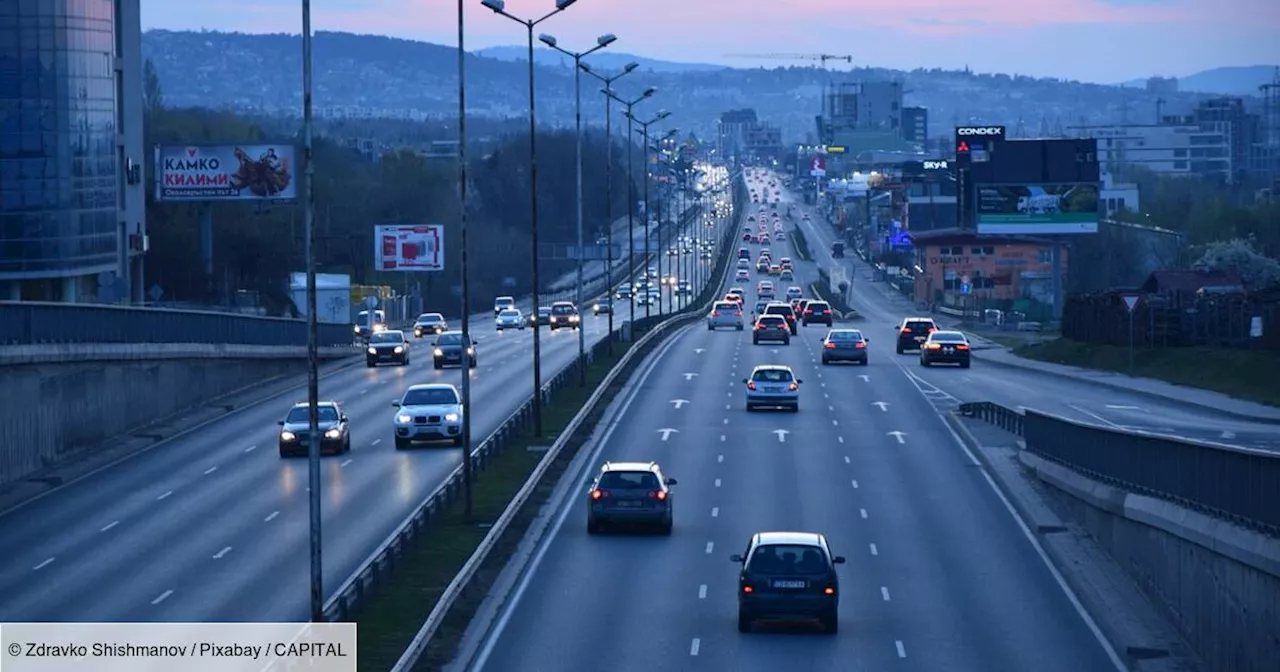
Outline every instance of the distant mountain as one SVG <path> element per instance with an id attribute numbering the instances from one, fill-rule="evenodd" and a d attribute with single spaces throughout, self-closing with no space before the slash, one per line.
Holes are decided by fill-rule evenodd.
<path id="1" fill-rule="evenodd" d="M 641 70 L 668 73 L 703 72 L 726 70 L 728 66 L 699 63 L 687 63 L 667 61 L 642 57 L 626 53 L 610 51 L 601 51 L 587 57 L 586 61 L 605 70 L 618 70 L 632 62 L 639 64 Z M 473 51 L 475 55 L 509 62 L 523 62 L 527 60 L 527 46 L 498 46 Z M 544 47 L 537 47 L 534 54 L 535 63 L 548 66 L 569 65 L 570 59 L 560 52 Z"/>
<path id="2" fill-rule="evenodd" d="M 1252 66 L 1236 66 L 1215 68 L 1179 78 L 1179 91 L 1234 96 L 1259 96 L 1259 86 L 1275 81 L 1280 82 L 1278 75 L 1280 68 L 1274 65 L 1256 65 Z M 1139 79 L 1125 82 L 1119 85 L 1127 87 L 1145 87 L 1146 79 Z"/>

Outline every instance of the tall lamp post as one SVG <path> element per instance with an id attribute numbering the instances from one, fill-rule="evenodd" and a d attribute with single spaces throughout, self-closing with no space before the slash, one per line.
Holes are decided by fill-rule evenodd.
<path id="1" fill-rule="evenodd" d="M 609 294 L 608 329 L 607 345 L 609 356 L 613 355 L 614 321 L 614 314 L 616 307 L 613 303 L 613 285 L 612 281 L 613 263 L 613 218 L 611 108 L 613 98 L 607 93 L 613 82 L 638 68 L 639 64 L 631 61 L 617 74 L 610 76 L 604 76 L 595 72 L 587 63 L 578 63 L 578 69 L 601 81 L 605 85 L 604 97 L 606 106 L 606 235 L 607 257 L 606 270 L 606 288 Z"/>
<path id="2" fill-rule="evenodd" d="M 576 142 L 576 179 L 577 221 L 576 226 L 577 246 L 577 286 L 575 302 L 580 312 L 583 308 L 584 296 L 584 264 L 583 205 L 584 201 L 583 186 L 583 159 L 582 155 L 583 143 L 581 104 L 581 72 L 582 58 L 608 46 L 618 39 L 612 34 L 605 34 L 598 37 L 596 46 L 583 52 L 573 52 L 559 47 L 555 37 L 543 33 L 538 39 L 549 47 L 572 58 L 574 62 L 574 71 Z M 586 387 L 585 331 L 584 326 L 580 321 L 578 327 L 578 355 L 579 387 Z M 610 269 L 606 265 L 606 275 Z"/>
<path id="3" fill-rule="evenodd" d="M 461 270 L 462 340 L 464 355 L 472 350 L 468 317 L 471 313 L 469 278 L 467 196 L 467 144 L 465 70 L 464 0 L 457 0 L 458 64 L 458 185 Z M 473 513 L 473 485 L 474 481 L 470 414 L 471 410 L 471 371 L 468 364 L 464 367 L 461 385 L 462 409 L 464 507 L 464 521 L 471 522 Z"/>
<path id="4" fill-rule="evenodd" d="M 644 199 L 645 207 L 644 236 L 646 255 L 650 248 L 649 221 L 652 210 L 649 200 L 649 182 L 648 157 L 649 151 L 648 130 L 649 126 L 670 116 L 669 111 L 661 110 L 654 118 L 646 122 L 635 119 L 633 114 L 628 111 L 629 122 L 633 122 L 641 127 L 633 130 L 642 134 L 644 152 L 643 161 Z M 659 248 L 659 311 L 661 312 L 663 292 L 662 285 L 665 279 L 661 277 L 661 252 Z M 646 319 L 650 317 L 650 304 L 646 301 L 645 308 L 645 315 Z M 632 144 L 629 135 L 629 145 Z M 660 220 L 658 226 L 662 226 Z"/>
<path id="5" fill-rule="evenodd" d="M 633 218 L 635 199 L 633 168 L 634 168 L 632 147 L 633 149 L 632 134 L 634 117 L 633 112 L 635 106 L 657 92 L 656 87 L 647 87 L 638 98 L 631 100 L 626 100 L 617 96 L 610 88 L 601 89 L 604 94 L 624 107 L 624 115 L 628 120 L 627 146 L 628 184 L 628 273 L 634 273 L 635 269 L 634 222 Z M 630 307 L 630 323 L 634 330 L 635 314 L 635 303 L 638 297 L 633 286 Z"/>
<path id="6" fill-rule="evenodd" d="M 664 197 L 659 198 L 660 205 L 657 209 L 659 215 L 656 219 L 658 223 L 657 237 L 659 274 L 662 280 L 659 302 L 659 313 L 674 312 L 675 290 L 677 286 L 667 282 L 673 277 L 679 278 L 674 267 L 678 262 L 678 256 L 673 260 L 669 249 L 665 255 L 663 251 L 670 240 L 669 230 L 665 239 L 663 233 L 668 227 L 663 227 L 661 213 L 669 213 L 670 202 L 675 200 L 676 194 L 669 188 L 665 188 L 663 192 Z M 662 147 L 663 142 L 677 134 L 677 129 L 672 128 L 662 137 L 649 146 L 646 138 L 646 152 L 651 151 L 660 158 L 663 152 Z M 677 219 L 676 226 L 679 232 L 679 221 L 682 209 L 676 206 Z M 649 208 L 649 196 L 646 188 L 645 201 L 647 211 Z M 648 177 L 648 162 L 646 153 L 646 178 Z M 663 261 L 665 257 L 665 273 L 663 269 Z M 636 133 L 642 132 L 637 128 Z M 664 309 L 664 295 L 666 300 Z"/>
<path id="7" fill-rule="evenodd" d="M 531 235 L 532 265 L 532 293 L 533 309 L 535 316 L 540 301 L 539 290 L 540 279 L 539 268 L 538 205 L 535 93 L 534 29 L 537 25 L 558 14 L 574 4 L 577 0 L 556 0 L 554 10 L 535 20 L 521 19 L 505 11 L 505 0 L 481 0 L 481 4 L 495 13 L 522 25 L 527 29 L 528 60 L 529 112 L 530 170 Z M 540 351 L 540 327 L 533 330 L 533 387 L 532 410 L 534 418 L 534 433 L 537 438 L 543 435 L 542 417 L 542 391 Z"/>
<path id="8" fill-rule="evenodd" d="M 314 166 L 312 154 L 312 41 L 310 0 L 302 0 L 303 115 L 304 157 L 304 229 L 307 283 L 308 425 L 308 445 L 310 593 L 311 622 L 324 622 L 324 596 L 323 592 L 320 479 L 320 443 L 318 409 L 318 339 L 314 217 Z"/>

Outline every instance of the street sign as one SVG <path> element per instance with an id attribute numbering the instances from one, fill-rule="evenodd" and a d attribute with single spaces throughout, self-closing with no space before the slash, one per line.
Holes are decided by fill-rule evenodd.
<path id="1" fill-rule="evenodd" d="M 814 157 L 810 163 L 810 176 L 820 177 L 825 176 L 826 171 L 825 168 L 826 162 L 824 158 L 820 157 Z"/>
<path id="2" fill-rule="evenodd" d="M 960 293 L 963 295 L 967 295 L 971 294 L 972 285 L 968 283 L 962 283 L 960 286 Z"/>
<path id="3" fill-rule="evenodd" d="M 1129 312 L 1132 313 L 1140 299 L 1140 296 L 1136 294 L 1126 294 L 1121 296 Z"/>

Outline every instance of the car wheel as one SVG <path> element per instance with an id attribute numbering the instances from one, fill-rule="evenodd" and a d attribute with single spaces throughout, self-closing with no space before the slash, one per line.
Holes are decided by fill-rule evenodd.
<path id="1" fill-rule="evenodd" d="M 860 360 L 860 364 L 864 366 L 868 365 L 868 358 L 864 358 Z"/>
<path id="2" fill-rule="evenodd" d="M 714 331 L 715 329 L 713 325 L 708 324 L 707 326 L 707 330 L 710 331 Z"/>
<path id="3" fill-rule="evenodd" d="M 929 367 L 930 365 L 928 361 L 924 358 L 920 358 L 920 366 L 925 367 Z"/>
<path id="4" fill-rule="evenodd" d="M 436 362 L 433 362 L 434 369 L 439 370 L 443 369 L 443 365 L 438 361 L 434 361 Z"/>
<path id="5" fill-rule="evenodd" d="M 904 349 L 900 346 L 896 346 L 895 350 L 898 355 L 904 354 Z"/>
<path id="6" fill-rule="evenodd" d="M 743 331 L 745 326 L 740 324 L 736 326 L 736 330 L 739 331 Z"/>
<path id="7" fill-rule="evenodd" d="M 821 616 L 819 620 L 826 634 L 836 634 L 839 628 L 838 613 L 835 609 L 832 609 Z"/>
<path id="8" fill-rule="evenodd" d="M 477 366 L 477 360 L 473 358 L 473 359 L 470 360 L 470 368 L 476 368 Z"/>
<path id="9" fill-rule="evenodd" d="M 746 403 L 745 410 L 748 412 L 753 412 L 756 410 L 756 406 L 750 403 Z"/>
<path id="10" fill-rule="evenodd" d="M 601 531 L 601 527 L 598 523 L 593 520 L 589 518 L 587 522 L 587 533 L 590 535 L 598 535 Z"/>
<path id="11" fill-rule="evenodd" d="M 782 341 L 782 344 L 785 345 L 789 346 L 790 342 L 790 340 L 789 338 Z"/>
<path id="12" fill-rule="evenodd" d="M 351 444 L 349 436 L 344 444 L 342 451 L 344 453 L 349 453 L 351 450 Z"/>
<path id="13" fill-rule="evenodd" d="M 790 406 L 790 411 L 794 413 L 798 413 L 799 409 L 799 407 L 798 403 Z"/>
<path id="14" fill-rule="evenodd" d="M 967 369 L 970 368 L 970 364 L 972 364 L 968 361 L 965 361 L 961 363 L 961 368 Z"/>
<path id="15" fill-rule="evenodd" d="M 279 449 L 279 457 L 287 459 L 290 455 L 288 452 L 283 449 Z"/>
<path id="16" fill-rule="evenodd" d="M 369 368 L 374 368 L 376 367 L 376 363 L 371 361 L 367 361 L 366 363 L 366 367 Z"/>
<path id="17" fill-rule="evenodd" d="M 753 345 L 759 345 L 759 339 L 753 337 Z"/>
<path id="18" fill-rule="evenodd" d="M 830 360 L 828 358 L 824 357 L 823 357 L 821 361 L 821 364 L 825 366 L 830 364 Z"/>
<path id="19" fill-rule="evenodd" d="M 753 622 L 749 614 L 740 608 L 738 615 L 738 631 L 741 633 L 748 633 L 752 632 Z"/>
<path id="20" fill-rule="evenodd" d="M 395 437 L 395 449 L 400 450 L 408 449 L 411 445 L 411 441 L 405 438 Z"/>
<path id="21" fill-rule="evenodd" d="M 671 536 L 673 529 L 673 521 L 667 521 L 660 525 L 659 533 L 664 536 Z"/>

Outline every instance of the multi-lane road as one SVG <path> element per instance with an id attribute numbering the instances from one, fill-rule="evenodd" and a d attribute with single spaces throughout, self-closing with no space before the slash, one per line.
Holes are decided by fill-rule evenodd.
<path id="1" fill-rule="evenodd" d="M 307 619 L 308 507 L 307 461 L 279 459 L 277 452 L 278 422 L 296 400 L 305 400 L 305 387 L 294 395 L 253 406 L 0 515 L 0 622 L 39 621 L 294 621 Z M 320 381 L 321 398 L 341 400 L 351 421 L 352 452 L 322 460 L 325 589 L 334 590 L 461 461 L 461 450 L 450 448 L 393 449 L 392 404 L 410 384 L 437 382 L 461 383 L 461 369 L 433 370 L 429 337 L 415 342 L 410 366 L 367 369 L 362 364 L 333 372 Z M 473 437 L 478 444 L 532 394 L 532 330 L 496 332 L 492 318 L 476 318 L 469 327 L 477 342 L 478 368 L 472 371 Z M 579 351 L 577 333 L 542 331 L 542 370 L 545 381 L 571 363 Z M 607 334 L 607 316 L 591 317 L 590 306 L 582 306 L 588 347 Z M 629 316 L 620 304 L 617 325 Z"/>
<path id="2" fill-rule="evenodd" d="M 547 672 L 571 669 L 650 670 L 952 670 L 1069 672 L 1116 669 L 1115 657 L 1042 555 L 1031 536 L 923 394 L 911 358 L 895 356 L 888 322 L 870 328 L 870 365 L 822 367 L 820 341 L 826 327 L 804 327 L 790 345 L 752 345 L 750 332 L 709 332 L 697 324 L 672 337 L 630 386 L 619 416 L 600 441 L 587 469 L 606 461 L 658 461 L 680 483 L 674 487 L 675 531 L 672 536 L 586 535 L 584 481 L 555 519 L 555 527 L 489 638 L 481 645 L 474 669 Z M 825 532 L 836 553 L 844 555 L 840 634 L 835 637 L 767 629 L 746 636 L 736 630 L 737 568 L 728 557 L 743 550 L 751 534 L 769 529 Z M 745 412 L 742 379 L 757 364 L 786 364 L 803 380 L 800 413 Z M 817 277 L 815 264 L 799 262 L 796 284 L 805 285 Z M 971 370 L 941 369 L 927 376 L 957 378 L 982 370 L 978 361 Z"/>

